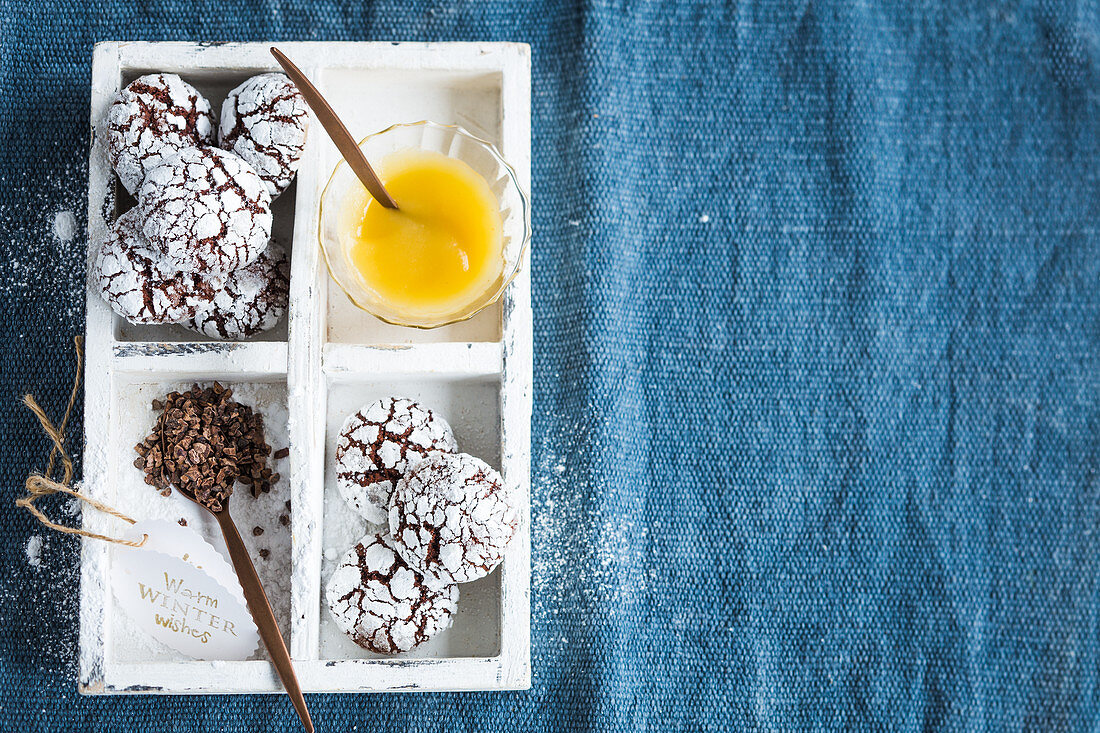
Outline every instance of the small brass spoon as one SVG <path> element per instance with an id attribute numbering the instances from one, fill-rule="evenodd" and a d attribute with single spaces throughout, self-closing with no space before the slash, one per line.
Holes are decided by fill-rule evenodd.
<path id="1" fill-rule="evenodd" d="M 313 733 L 314 727 L 288 651 L 280 631 L 271 606 L 241 537 L 229 512 L 229 494 L 223 498 L 221 511 L 215 511 L 196 498 L 193 492 L 172 485 L 180 494 L 212 514 L 218 522 L 228 550 L 232 564 L 240 582 L 250 612 L 282 683 L 306 731 Z"/>
<path id="2" fill-rule="evenodd" d="M 398 209 L 397 203 L 387 191 L 349 131 L 331 107 L 327 101 L 296 65 L 275 47 L 271 47 L 270 51 L 299 90 L 339 151 L 373 198 L 386 208 Z"/>

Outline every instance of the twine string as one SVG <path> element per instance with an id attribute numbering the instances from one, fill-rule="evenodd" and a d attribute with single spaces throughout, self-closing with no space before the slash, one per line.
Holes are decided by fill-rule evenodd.
<path id="1" fill-rule="evenodd" d="M 107 505 L 77 491 L 70 486 L 73 475 L 73 464 L 64 447 L 66 427 L 75 404 L 81 377 L 83 361 L 82 338 L 76 335 L 74 342 L 76 361 L 73 385 L 65 412 L 59 424 L 55 426 L 31 394 L 24 395 L 23 403 L 35 416 L 53 444 L 44 474 L 32 474 L 27 477 L 25 484 L 27 495 L 16 499 L 16 505 L 27 510 L 46 527 L 62 533 L 77 535 L 133 547 L 140 547 L 147 541 L 147 535 L 143 535 L 141 540 L 135 541 L 112 537 L 56 523 L 50 520 L 34 503 L 37 499 L 57 493 L 64 493 L 83 501 L 97 510 L 131 524 L 135 523 L 134 519 Z M 60 457 L 61 475 L 58 480 L 55 476 L 55 468 Z"/>

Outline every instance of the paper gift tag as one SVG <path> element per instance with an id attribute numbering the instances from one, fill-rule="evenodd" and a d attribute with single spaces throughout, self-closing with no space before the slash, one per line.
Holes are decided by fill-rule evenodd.
<path id="1" fill-rule="evenodd" d="M 114 593 L 122 609 L 141 629 L 160 642 L 194 659 L 211 660 L 242 660 L 252 656 L 258 644 L 259 638 L 236 577 L 229 565 L 214 548 L 193 530 L 162 520 L 137 522 L 127 534 L 130 539 L 139 539 L 145 533 L 149 538 L 142 547 L 114 546 L 112 581 Z"/>
<path id="2" fill-rule="evenodd" d="M 243 593 L 237 577 L 230 564 L 214 546 L 202 538 L 195 530 L 167 520 L 142 520 L 129 527 L 124 535 L 125 539 L 139 541 L 145 534 L 148 538 L 141 549 L 153 550 L 178 557 L 201 570 L 205 570 L 229 590 L 235 592 L 241 604 L 245 604 Z"/>

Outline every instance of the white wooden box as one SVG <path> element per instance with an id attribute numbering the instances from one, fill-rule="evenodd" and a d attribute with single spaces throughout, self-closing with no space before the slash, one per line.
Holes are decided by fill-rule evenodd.
<path id="1" fill-rule="evenodd" d="M 132 465 L 134 445 L 152 426 L 151 398 L 194 381 L 222 380 L 264 412 L 271 445 L 289 444 L 292 454 L 277 467 L 283 475 L 268 502 L 290 501 L 290 527 L 276 564 L 257 564 L 291 650 L 305 692 L 526 689 L 530 684 L 529 623 L 529 512 L 532 328 L 529 273 L 524 269 L 500 302 L 469 321 L 427 332 L 388 326 L 354 307 L 329 278 L 317 242 L 320 193 L 339 156 L 314 119 L 296 183 L 274 203 L 276 236 L 291 247 L 291 295 L 287 323 L 249 342 L 215 342 L 175 326 L 134 326 L 118 319 L 90 287 L 87 298 L 84 491 L 137 518 L 178 515 L 218 545 L 217 524 L 179 496 L 160 498 Z M 461 448 L 497 465 L 517 492 L 523 522 L 502 566 L 487 578 L 462 586 L 455 626 L 413 653 L 385 658 L 362 650 L 336 629 L 323 602 L 323 582 L 339 558 L 367 529 L 336 494 L 331 465 L 336 431 L 344 417 L 370 399 L 392 394 L 416 396 L 449 418 Z M 530 59 L 527 45 L 502 43 L 308 43 L 278 44 L 324 92 L 357 138 L 396 123 L 426 119 L 459 125 L 496 144 L 530 192 Z M 82 553 L 79 690 L 87 694 L 280 692 L 279 680 L 262 652 L 244 662 L 197 662 L 138 639 L 110 592 L 111 546 L 85 538 Z M 94 258 L 114 217 L 133 204 L 108 165 L 96 130 L 117 90 L 141 73 L 175 72 L 199 88 L 217 108 L 228 91 L 253 74 L 278 70 L 267 44 L 109 43 L 95 46 L 91 103 L 92 143 L 89 171 L 89 262 Z M 237 491 L 230 508 L 248 542 L 250 534 L 242 515 L 276 509 L 246 506 L 252 497 Z M 118 534 L 119 523 L 89 511 L 82 522 L 88 531 Z"/>

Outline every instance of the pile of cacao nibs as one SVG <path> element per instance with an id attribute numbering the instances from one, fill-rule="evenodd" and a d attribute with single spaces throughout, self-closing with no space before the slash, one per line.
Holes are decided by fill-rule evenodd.
<path id="1" fill-rule="evenodd" d="M 162 495 L 169 496 L 172 487 L 192 495 L 211 511 L 220 512 L 231 493 L 235 481 L 249 486 L 254 497 L 267 492 L 278 478 L 266 465 L 272 448 L 265 441 L 262 415 L 231 399 L 232 391 L 215 382 L 211 387 L 202 388 L 196 384 L 189 391 L 169 393 L 163 400 L 153 400 L 152 407 L 159 415 L 153 432 L 134 448 L 139 456 L 133 464 L 144 471 L 146 483 L 159 489 Z"/>

